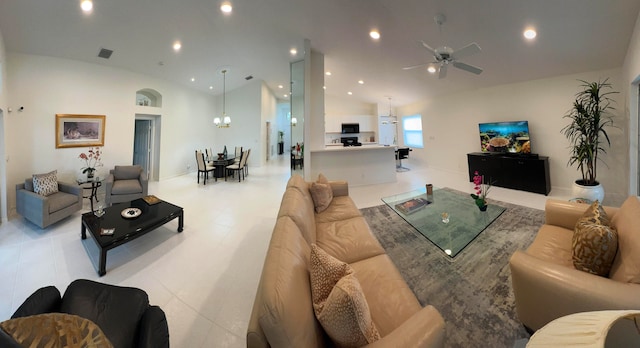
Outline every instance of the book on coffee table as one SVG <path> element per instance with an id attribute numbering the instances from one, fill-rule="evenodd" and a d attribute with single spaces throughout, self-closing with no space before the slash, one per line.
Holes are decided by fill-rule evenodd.
<path id="1" fill-rule="evenodd" d="M 101 228 L 100 231 L 100 235 L 103 236 L 110 236 L 114 234 L 115 230 L 115 228 Z"/>
<path id="2" fill-rule="evenodd" d="M 404 213 L 405 214 L 410 214 L 426 206 L 431 203 L 431 202 L 424 198 L 414 198 L 395 205 L 396 209 Z"/>
<path id="3" fill-rule="evenodd" d="M 147 204 L 152 205 L 156 204 L 162 201 L 157 197 L 153 195 L 148 195 L 142 198 Z"/>

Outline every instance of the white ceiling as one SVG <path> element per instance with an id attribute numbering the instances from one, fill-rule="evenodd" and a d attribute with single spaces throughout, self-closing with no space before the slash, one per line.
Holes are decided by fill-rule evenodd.
<path id="1" fill-rule="evenodd" d="M 245 75 L 264 80 L 279 98 L 288 91 L 289 62 L 302 59 L 304 39 L 310 39 L 312 49 L 325 54 L 325 68 L 333 73 L 325 79 L 327 94 L 387 105 L 387 96 L 392 97 L 394 107 L 445 93 L 587 71 L 621 67 L 640 7 L 640 1 L 634 0 L 377 0 L 233 0 L 233 13 L 227 17 L 219 11 L 220 0 L 94 0 L 94 13 L 84 16 L 79 7 L 80 0 L 0 0 L 0 28 L 7 51 L 68 58 L 121 68 L 170 80 L 212 94 L 220 94 L 222 89 L 221 68 L 228 68 L 227 90 L 246 84 Z M 431 62 L 432 58 L 418 41 L 423 40 L 434 47 L 444 45 L 457 49 L 471 42 L 479 43 L 482 52 L 462 60 L 485 69 L 481 76 L 450 68 L 446 79 L 441 80 L 422 69 L 401 70 L 405 66 Z M 532 42 L 525 42 L 522 33 L 526 26 L 536 26 L 539 36 Z M 115 52 L 109 60 L 96 57 L 101 47 L 111 49 Z M 438 13 L 444 13 L 447 19 L 440 31 L 433 18 Z M 377 42 L 368 37 L 371 28 L 377 28 L 383 37 Z M 182 50 L 175 54 L 171 45 L 177 40 L 182 41 Z M 298 57 L 291 57 L 288 50 L 298 48 Z"/>

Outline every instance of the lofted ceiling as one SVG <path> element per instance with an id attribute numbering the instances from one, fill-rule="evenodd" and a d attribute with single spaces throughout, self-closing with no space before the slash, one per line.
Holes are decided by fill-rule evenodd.
<path id="1" fill-rule="evenodd" d="M 566 74 L 621 67 L 640 7 L 640 0 L 461 0 L 453 1 L 439 0 L 232 0 L 233 12 L 229 15 L 221 14 L 219 0 L 93 0 L 94 8 L 89 16 L 82 13 L 79 0 L 1 0 L 0 5 L 0 29 L 8 52 L 60 57 L 115 67 L 169 80 L 214 95 L 222 92 L 222 69 L 227 69 L 227 91 L 247 83 L 246 76 L 263 80 L 281 100 L 289 91 L 289 62 L 303 59 L 304 39 L 310 39 L 312 49 L 325 55 L 325 69 L 333 73 L 325 78 L 326 94 L 372 103 L 388 103 L 387 98 L 392 98 L 395 107 L 447 93 Z M 430 62 L 434 58 L 419 44 L 421 39 L 433 47 L 446 45 L 456 49 L 475 41 L 482 49 L 481 53 L 462 59 L 466 63 L 482 67 L 484 71 L 480 76 L 450 67 L 446 79 L 441 79 L 423 69 L 403 70 L 402 67 Z M 538 37 L 528 43 L 521 34 L 529 25 L 537 29 Z M 97 57 L 100 48 L 112 49 L 115 53 L 107 60 Z M 439 27 L 433 18 L 439 12 L 446 16 L 446 22 Z M 375 42 L 367 33 L 374 28 L 380 30 L 381 38 Z M 182 42 L 182 49 L 176 53 L 171 47 L 176 40 Z M 296 56 L 289 54 L 292 48 L 299 50 Z"/>

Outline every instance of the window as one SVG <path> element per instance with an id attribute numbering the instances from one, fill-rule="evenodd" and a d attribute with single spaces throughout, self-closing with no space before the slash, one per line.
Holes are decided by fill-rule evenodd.
<path id="1" fill-rule="evenodd" d="M 402 118 L 402 124 L 404 141 L 404 145 L 409 147 L 418 148 L 424 148 L 423 141 L 421 115 L 413 115 L 411 116 L 406 116 Z"/>

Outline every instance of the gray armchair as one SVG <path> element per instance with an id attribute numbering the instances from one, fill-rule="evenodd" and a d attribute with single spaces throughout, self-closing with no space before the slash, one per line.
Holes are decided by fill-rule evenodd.
<path id="1" fill-rule="evenodd" d="M 69 216 L 75 212 L 82 209 L 82 188 L 76 184 L 58 182 L 58 192 L 45 196 L 40 195 L 34 192 L 32 178 L 27 178 L 24 183 L 16 184 L 16 212 L 42 229 Z"/>
<path id="2" fill-rule="evenodd" d="M 115 166 L 115 168 L 111 170 L 105 182 L 105 202 L 108 207 L 115 203 L 128 202 L 148 195 L 148 179 L 146 174 L 140 165 L 129 165 L 125 166 Z"/>

